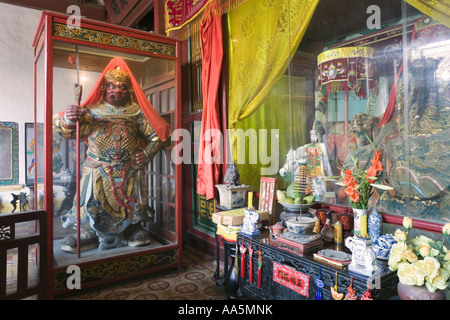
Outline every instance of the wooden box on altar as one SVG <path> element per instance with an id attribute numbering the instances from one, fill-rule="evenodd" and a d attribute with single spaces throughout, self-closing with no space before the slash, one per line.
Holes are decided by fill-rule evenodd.
<path id="1" fill-rule="evenodd" d="M 324 247 L 324 241 L 321 239 L 314 240 L 306 243 L 302 243 L 283 238 L 284 237 L 278 237 L 274 243 L 275 246 L 281 249 L 287 250 L 294 253 L 301 255 L 310 255 L 316 252 Z"/>
<path id="2" fill-rule="evenodd" d="M 213 214 L 213 223 L 220 224 L 230 226 L 237 226 L 242 225 L 245 216 L 245 212 L 246 208 L 242 208 L 238 209 L 218 212 Z M 267 221 L 269 218 L 269 211 L 257 211 L 260 216 L 260 222 Z"/>

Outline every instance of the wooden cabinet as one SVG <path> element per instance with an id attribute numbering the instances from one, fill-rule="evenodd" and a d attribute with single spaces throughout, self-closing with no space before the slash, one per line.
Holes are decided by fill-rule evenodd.
<path id="1" fill-rule="evenodd" d="M 80 18 L 80 25 L 72 29 L 67 22 L 69 17 L 57 13 L 43 12 L 33 41 L 35 78 L 35 126 L 43 125 L 43 151 L 36 156 L 36 168 L 43 168 L 34 175 L 44 178 L 35 188 L 36 207 L 48 213 L 48 285 L 50 297 L 69 292 L 67 267 L 73 265 L 80 266 L 80 280 L 82 289 L 158 271 L 181 267 L 182 232 L 181 215 L 181 186 L 182 166 L 171 161 L 171 155 L 175 142 L 157 129 L 162 122 L 151 108 L 169 123 L 172 133 L 181 126 L 181 42 L 168 37 Z M 101 179 L 108 178 L 109 187 L 97 188 L 110 193 L 99 201 L 99 208 L 113 208 L 106 214 L 100 213 L 100 217 L 116 215 L 122 221 L 126 221 L 123 229 L 100 231 L 90 222 L 83 226 L 95 230 L 98 238 L 102 237 L 102 246 L 81 250 L 77 243 L 77 254 L 64 252 L 60 249 L 64 239 L 76 232 L 81 234 L 81 218 L 92 212 L 83 200 L 76 202 L 85 207 L 77 217 L 75 227 L 60 223 L 64 213 L 59 212 L 68 192 L 59 181 L 77 181 L 77 171 L 72 160 L 78 154 L 82 163 L 86 153 L 83 143 L 77 144 L 73 138 L 63 137 L 69 143 L 63 143 L 52 127 L 53 116 L 64 113 L 68 105 L 74 105 L 74 83 L 84 88 L 80 103 L 88 109 L 96 103 L 108 108 L 99 118 L 97 114 L 92 118 L 99 122 L 102 116 L 106 120 L 114 116 L 114 120 L 118 125 L 114 132 L 114 140 L 110 134 L 112 130 L 99 133 L 96 137 L 111 137 L 115 142 L 109 147 L 103 142 L 102 154 L 92 158 L 101 164 L 94 168 L 102 168 Z M 129 70 L 133 90 L 129 89 L 129 102 L 115 109 L 103 103 L 100 97 L 104 89 L 102 70 L 106 70 L 111 62 L 118 59 L 123 62 L 121 69 Z M 137 152 L 144 148 L 150 148 L 151 143 L 140 144 L 144 130 L 149 141 L 150 124 L 164 142 L 157 155 L 145 170 L 134 164 L 132 168 L 138 177 L 132 181 L 130 171 L 125 174 L 128 163 L 132 163 Z M 133 241 L 132 230 L 128 230 L 130 217 L 139 217 L 134 225 L 142 229 L 141 235 L 149 234 L 151 242 Z M 60 154 L 63 161 L 57 173 L 54 169 L 55 156 Z M 137 105 L 141 108 L 133 112 L 126 108 Z M 70 200 L 68 210 L 78 206 Z M 114 170 L 121 170 L 121 176 L 115 175 Z M 96 101 L 90 103 L 89 96 L 95 97 Z M 83 197 L 86 192 L 75 192 Z M 122 119 L 116 120 L 120 111 Z M 98 98 L 96 88 L 101 91 Z M 76 167 L 81 167 L 77 159 Z"/>
<path id="2" fill-rule="evenodd" d="M 349 272 L 346 267 L 341 269 L 316 260 L 310 255 L 302 256 L 284 249 L 278 248 L 268 231 L 264 231 L 259 238 L 252 238 L 244 237 L 240 234 L 237 239 L 237 248 L 241 248 L 243 241 L 246 248 L 252 247 L 255 253 L 260 249 L 263 257 L 261 289 L 257 287 L 258 272 L 257 268 L 258 254 L 253 254 L 253 283 L 249 283 L 249 266 L 248 249 L 246 256 L 246 264 L 245 277 L 239 277 L 239 283 L 238 296 L 251 299 L 264 300 L 315 300 L 315 295 L 318 288 L 315 282 L 319 275 L 324 284 L 323 290 L 323 300 L 333 300 L 330 289 L 335 286 L 337 276 L 338 293 L 348 294 L 347 288 L 351 283 L 359 300 L 367 290 L 368 282 L 371 287 L 370 292 L 372 298 L 385 300 L 395 296 L 398 279 L 396 272 L 390 271 L 386 261 L 378 260 L 379 273 L 369 278 L 365 276 Z M 236 267 L 240 267 L 241 252 L 239 249 L 236 253 L 239 258 Z M 241 276 L 241 269 L 237 273 Z"/>

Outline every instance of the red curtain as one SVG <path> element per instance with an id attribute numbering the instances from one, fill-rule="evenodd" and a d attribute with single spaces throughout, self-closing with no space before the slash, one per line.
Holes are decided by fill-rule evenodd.
<path id="1" fill-rule="evenodd" d="M 221 7 L 220 1 L 210 1 L 206 6 L 200 25 L 201 48 L 202 56 L 202 83 L 203 105 L 201 132 L 199 147 L 197 182 L 197 193 L 204 196 L 208 199 L 213 199 L 215 191 L 215 184 L 218 184 L 222 160 L 222 153 L 221 146 L 223 141 L 220 129 L 219 106 L 219 98 L 218 93 L 223 54 Z"/>
<path id="2" fill-rule="evenodd" d="M 394 80 L 394 83 L 391 89 L 389 98 L 386 109 L 378 125 L 380 128 L 387 123 L 390 119 L 396 104 L 397 88 L 398 80 L 400 77 L 403 71 L 403 61 L 400 67 Z M 414 40 L 416 31 L 415 26 L 412 28 L 411 42 Z"/>

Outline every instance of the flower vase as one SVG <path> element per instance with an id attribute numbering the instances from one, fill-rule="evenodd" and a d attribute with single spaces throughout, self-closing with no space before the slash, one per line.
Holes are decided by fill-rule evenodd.
<path id="1" fill-rule="evenodd" d="M 429 291 L 426 286 L 418 286 L 402 284 L 400 281 L 397 286 L 397 291 L 399 296 L 401 300 L 446 300 L 446 296 L 445 291 L 441 290 L 437 290 L 434 292 Z"/>
<path id="2" fill-rule="evenodd" d="M 382 215 L 378 212 L 376 207 L 372 207 L 369 214 L 368 219 L 368 233 L 372 241 L 374 242 L 381 236 L 382 226 L 382 219 L 383 221 Z"/>
<path id="3" fill-rule="evenodd" d="M 369 209 L 357 209 L 353 208 L 354 218 L 354 236 L 361 237 L 368 237 L 367 230 L 367 219 L 369 211 Z"/>

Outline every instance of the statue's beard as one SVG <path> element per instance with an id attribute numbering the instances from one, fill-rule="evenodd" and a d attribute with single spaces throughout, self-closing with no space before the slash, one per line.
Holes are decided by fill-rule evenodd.
<path id="1" fill-rule="evenodd" d="M 117 97 L 113 94 L 109 95 L 109 98 L 107 102 L 114 106 L 118 107 L 125 106 L 129 100 L 127 96 L 124 95 Z"/>

